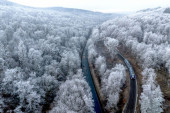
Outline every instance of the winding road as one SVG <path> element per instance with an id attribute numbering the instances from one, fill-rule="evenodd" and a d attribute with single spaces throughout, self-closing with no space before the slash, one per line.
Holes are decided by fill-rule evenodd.
<path id="1" fill-rule="evenodd" d="M 88 82 L 89 85 L 91 89 L 92 95 L 94 102 L 94 109 L 96 113 L 104 113 L 104 109 L 103 111 L 100 100 L 98 94 L 97 94 L 95 86 L 93 80 L 90 70 L 88 62 L 88 52 L 86 48 L 85 48 L 83 52 L 81 65 L 82 69 L 83 72 L 87 82 Z M 130 89 L 128 101 L 126 103 L 122 112 L 123 113 L 135 113 L 136 109 L 137 92 L 137 83 L 136 79 L 130 79 Z M 124 61 L 125 61 L 125 58 L 118 52 L 117 54 L 122 61 L 126 64 Z M 130 63 L 130 65 L 127 65 L 126 65 L 129 70 L 129 66 L 133 69 L 133 68 Z M 131 75 L 131 71 L 129 71 L 130 76 Z"/>
<path id="2" fill-rule="evenodd" d="M 137 88 L 137 83 L 136 79 L 130 79 L 130 87 L 129 98 L 122 112 L 123 113 L 135 113 L 136 109 L 136 105 L 137 95 L 137 90 L 136 86 Z M 119 53 L 117 54 L 122 61 L 126 64 L 124 61 L 125 61 L 125 58 Z M 129 75 L 130 73 L 129 78 L 131 74 L 131 71 L 129 71 Z M 131 68 L 133 69 L 132 65 L 130 63 Z M 129 67 L 129 65 L 125 65 L 127 66 L 128 69 Z"/>
<path id="3" fill-rule="evenodd" d="M 82 62 L 81 67 L 82 65 L 82 70 L 86 79 L 86 80 L 88 83 L 91 89 L 92 95 L 94 102 L 95 106 L 94 107 L 95 112 L 98 113 L 104 113 L 103 109 L 102 109 L 99 97 L 96 91 L 96 90 L 92 77 L 89 66 L 88 61 L 88 52 L 86 48 L 85 48 L 83 52 L 82 58 Z"/>

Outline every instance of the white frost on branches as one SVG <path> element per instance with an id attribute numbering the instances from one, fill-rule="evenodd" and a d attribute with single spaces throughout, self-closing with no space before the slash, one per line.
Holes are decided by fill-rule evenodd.
<path id="1" fill-rule="evenodd" d="M 154 69 L 149 68 L 145 68 L 147 69 L 144 69 L 142 73 L 143 77 L 143 86 L 142 84 L 143 92 L 142 92 L 140 97 L 141 111 L 143 113 L 159 113 L 163 112 L 162 105 L 163 101 L 164 101 L 162 92 L 161 91 L 160 86 L 156 83 L 155 78 L 156 80 L 156 72 L 155 74 Z"/>

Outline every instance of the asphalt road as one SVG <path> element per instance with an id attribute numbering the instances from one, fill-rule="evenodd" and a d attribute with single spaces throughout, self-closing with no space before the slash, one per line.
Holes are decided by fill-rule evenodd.
<path id="1" fill-rule="evenodd" d="M 125 105 L 123 112 L 124 113 L 135 113 L 136 103 L 136 89 L 137 91 L 136 86 L 136 79 L 130 79 L 130 86 L 129 98 L 126 104 Z M 118 54 L 119 58 L 124 62 L 125 58 L 119 53 Z M 130 74 L 131 74 L 129 70 L 129 78 L 130 78 Z M 132 65 L 130 64 L 132 68 L 133 69 Z M 127 67 L 128 69 L 128 66 Z M 136 74 L 135 75 L 136 77 Z"/>
<path id="2" fill-rule="evenodd" d="M 94 109 L 96 113 L 104 113 L 104 110 L 102 109 L 98 94 L 97 94 L 94 83 L 92 77 L 89 66 L 88 61 L 88 52 L 86 48 L 83 52 L 82 61 L 82 65 L 81 63 L 82 69 L 82 70 L 86 79 L 86 80 L 88 83 L 91 89 L 92 95 L 94 102 Z M 136 79 L 130 79 L 130 87 L 129 98 L 124 108 L 123 113 L 135 113 L 136 103 Z M 118 55 L 124 63 L 124 59 L 125 59 L 122 55 L 118 53 Z M 134 68 L 131 65 L 132 69 Z M 130 74 L 130 72 L 128 73 Z M 130 77 L 130 75 L 128 76 Z"/>
<path id="3" fill-rule="evenodd" d="M 83 53 L 82 60 L 82 65 L 81 63 L 82 69 L 82 70 L 86 79 L 86 80 L 88 83 L 91 89 L 92 95 L 94 102 L 94 109 L 96 113 L 104 113 L 102 108 L 101 105 L 98 94 L 97 94 L 94 83 L 92 77 L 89 66 L 88 61 L 88 53 L 86 48 Z"/>
<path id="4" fill-rule="evenodd" d="M 124 113 L 135 113 L 136 97 L 136 79 L 130 79 L 130 86 L 129 99 L 126 106 L 124 110 Z"/>

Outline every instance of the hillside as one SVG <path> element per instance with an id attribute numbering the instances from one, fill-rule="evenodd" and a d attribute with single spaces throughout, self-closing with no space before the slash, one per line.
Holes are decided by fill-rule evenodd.
<path id="1" fill-rule="evenodd" d="M 169 54 L 170 56 L 170 15 L 167 13 L 163 13 L 168 9 L 161 8 L 157 8 L 153 9 L 147 9 L 125 17 L 113 19 L 103 23 L 101 26 L 94 28 L 91 37 L 88 42 L 89 46 L 89 59 L 94 66 L 99 79 L 101 90 L 106 98 L 106 109 L 118 110 L 117 105 L 119 101 L 117 99 L 121 94 L 116 93 L 125 93 L 120 91 L 125 83 L 123 78 L 121 84 L 117 81 L 117 77 L 112 75 L 112 73 L 122 73 L 123 68 L 118 68 L 117 65 L 122 65 L 117 59 L 116 53 L 117 49 L 127 58 L 130 60 L 138 75 L 137 76 L 139 84 L 138 90 L 139 96 L 138 101 L 140 108 L 137 112 L 155 113 L 159 113 L 163 111 L 166 113 L 170 110 L 169 104 L 170 100 L 168 95 L 170 95 L 168 91 L 169 87 L 170 65 Z M 117 91 L 110 92 L 110 89 L 116 86 L 113 85 L 116 84 Z M 110 98 L 114 99 L 114 104 L 110 102 Z M 111 61 L 114 64 L 108 65 Z M 108 84 L 113 82 L 114 84 Z"/>
<path id="2" fill-rule="evenodd" d="M 122 111 L 128 100 L 133 100 L 133 108 L 127 107 L 136 111 L 138 113 L 170 113 L 170 8 L 148 8 L 126 16 L 114 13 L 104 13 L 72 8 L 54 7 L 38 8 L 20 5 L 6 0 L 0 0 L 0 112 L 5 113 L 78 113 L 93 113 L 104 110 L 109 113 L 118 113 Z M 121 53 L 130 63 L 133 66 L 128 70 L 123 61 L 117 56 L 117 52 Z M 129 99 L 128 92 L 132 89 L 135 95 L 137 94 L 137 104 L 134 105 L 136 98 Z M 95 96 L 100 108 L 95 106 L 96 102 L 94 98 Z M 130 86 L 137 86 L 137 91 Z M 130 79 L 130 74 L 134 76 L 134 79 Z M 129 83 L 134 80 L 135 85 Z M 84 58 L 85 64 L 81 63 Z M 89 81 L 94 86 L 89 85 Z M 89 74 L 88 78 L 85 74 Z M 82 73 L 86 71 L 88 73 Z"/>
<path id="3" fill-rule="evenodd" d="M 106 14 L 76 9 L 58 8 L 35 8 L 27 7 L 2 0 L 0 2 L 0 112 L 14 112 L 19 113 L 23 112 L 28 113 L 28 112 L 43 113 L 48 111 L 57 113 L 66 112 L 87 112 L 94 113 L 93 105 L 94 106 L 89 86 L 83 76 L 81 68 L 81 61 L 82 51 L 86 42 L 89 37 L 92 28 L 113 17 L 111 14 Z"/>

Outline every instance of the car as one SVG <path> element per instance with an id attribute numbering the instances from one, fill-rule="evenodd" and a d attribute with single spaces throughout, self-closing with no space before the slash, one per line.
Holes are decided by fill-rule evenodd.
<path id="1" fill-rule="evenodd" d="M 131 74 L 131 79 L 135 79 L 135 74 Z"/>

